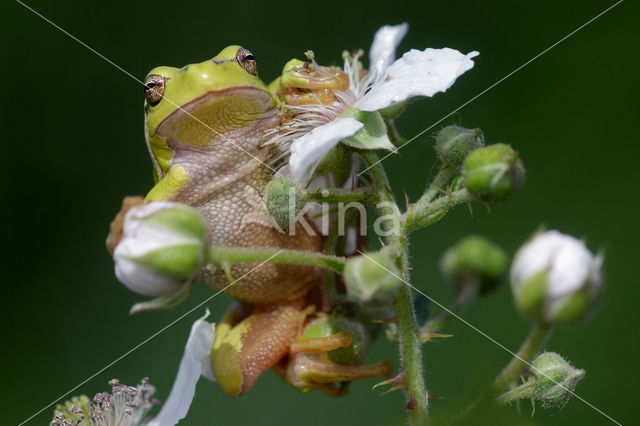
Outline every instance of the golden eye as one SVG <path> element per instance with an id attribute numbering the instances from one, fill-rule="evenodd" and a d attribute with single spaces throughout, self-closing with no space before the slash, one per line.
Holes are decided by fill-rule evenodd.
<path id="1" fill-rule="evenodd" d="M 147 102 L 150 106 L 155 106 L 162 100 L 165 88 L 165 79 L 162 75 L 152 74 L 146 78 L 144 85 L 145 85 L 145 95 Z"/>
<path id="2" fill-rule="evenodd" d="M 236 54 L 236 59 L 240 66 L 246 71 L 250 74 L 257 75 L 256 67 L 257 67 L 255 58 L 251 52 L 241 47 Z"/>

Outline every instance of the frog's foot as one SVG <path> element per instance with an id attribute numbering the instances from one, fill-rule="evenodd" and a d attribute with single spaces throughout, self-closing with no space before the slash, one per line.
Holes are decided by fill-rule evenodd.
<path id="1" fill-rule="evenodd" d="M 249 315 L 240 307 L 234 307 L 225 315 L 216 330 L 216 339 L 212 350 L 211 359 L 212 367 L 215 377 L 226 393 L 232 396 L 240 396 L 248 392 L 261 373 L 270 368 L 278 362 L 288 353 L 292 342 L 298 334 L 309 311 L 301 299 L 293 302 L 267 306 L 256 306 Z"/>
<path id="2" fill-rule="evenodd" d="M 302 392 L 319 389 L 328 395 L 334 397 L 342 396 L 347 393 L 348 383 L 355 380 L 371 378 L 385 378 L 390 376 L 392 371 L 392 365 L 386 361 L 371 365 L 345 365 L 334 362 L 329 356 L 329 352 L 342 348 L 346 348 L 352 345 L 352 338 L 349 332 L 343 330 L 330 336 L 314 338 L 298 337 L 292 344 L 289 358 L 275 369 L 285 380 Z"/>
<path id="3" fill-rule="evenodd" d="M 318 65 L 312 58 L 310 63 L 294 59 L 285 64 L 281 77 L 270 85 L 272 92 L 286 103 L 290 105 L 318 104 L 329 105 L 333 103 L 334 99 L 334 93 L 337 91 L 345 91 L 349 86 L 349 77 L 344 71 L 337 67 L 333 66 L 328 67 Z"/>
<path id="4" fill-rule="evenodd" d="M 291 377 L 295 377 L 294 386 L 304 392 L 315 389 L 320 389 L 328 395 L 336 397 L 341 396 L 347 393 L 347 384 L 352 381 L 361 379 L 374 378 L 385 378 L 390 376 L 392 372 L 392 365 L 388 361 L 384 361 L 371 365 L 356 366 L 336 364 L 330 360 L 326 353 L 321 354 L 300 354 L 296 356 Z"/>

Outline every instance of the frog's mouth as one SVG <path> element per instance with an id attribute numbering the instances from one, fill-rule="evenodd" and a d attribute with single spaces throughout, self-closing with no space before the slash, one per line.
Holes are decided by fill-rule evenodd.
<path id="1" fill-rule="evenodd" d="M 167 141 L 171 140 L 180 144 L 200 146 L 211 145 L 218 138 L 236 130 L 252 126 L 271 112 L 275 114 L 275 106 L 271 94 L 264 90 L 249 86 L 242 86 L 219 90 L 210 91 L 176 108 L 173 112 L 160 122 L 155 133 Z"/>

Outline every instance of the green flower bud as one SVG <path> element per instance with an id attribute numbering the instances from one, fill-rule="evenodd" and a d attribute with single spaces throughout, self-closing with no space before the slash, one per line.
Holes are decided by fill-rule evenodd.
<path id="1" fill-rule="evenodd" d="M 525 175 L 525 170 L 517 152 L 508 145 L 504 144 L 496 144 L 477 149 L 470 153 L 466 158 L 463 165 L 463 174 L 465 178 L 465 185 L 469 192 L 485 202 L 498 202 L 506 200 L 510 195 L 522 185 Z"/>
<path id="2" fill-rule="evenodd" d="M 351 336 L 353 342 L 350 346 L 329 351 L 327 355 L 331 361 L 337 364 L 348 365 L 354 365 L 361 364 L 364 360 L 370 348 L 370 338 L 363 324 L 359 322 L 341 315 L 334 314 L 329 316 L 324 316 L 314 320 L 305 327 L 303 334 L 304 337 L 311 338 L 327 337 L 346 330 Z"/>
<path id="3" fill-rule="evenodd" d="M 534 396 L 543 408 L 559 408 L 565 405 L 575 390 L 577 384 L 585 377 L 585 370 L 575 368 L 558 354 L 553 352 L 546 352 L 537 356 L 532 362 L 532 372 L 535 379 Z"/>
<path id="4" fill-rule="evenodd" d="M 122 231 L 122 237 L 114 250 L 115 272 L 118 279 L 132 290 L 140 294 L 151 296 L 161 296 L 174 293 L 186 283 L 191 281 L 199 271 L 205 260 L 204 252 L 207 240 L 207 229 L 205 221 L 198 211 L 183 204 L 163 201 L 146 203 L 134 206 L 126 213 Z"/>
<path id="5" fill-rule="evenodd" d="M 350 300 L 377 305 L 387 305 L 392 302 L 398 290 L 403 285 L 400 279 L 401 273 L 393 260 L 389 249 L 384 249 L 380 251 L 350 258 L 345 265 L 344 276 L 348 296 Z"/>
<path id="6" fill-rule="evenodd" d="M 520 248 L 514 259 L 511 269 L 511 285 L 516 305 L 523 314 L 549 324 L 576 322 L 581 319 L 593 308 L 599 297 L 602 285 L 601 267 L 602 263 L 602 255 L 595 256 L 588 250 L 583 242 L 573 237 L 554 231 L 547 231 L 537 235 Z"/>
<path id="7" fill-rule="evenodd" d="M 440 130 L 436 137 L 435 149 L 438 156 L 444 165 L 450 166 L 456 169 L 459 169 L 470 152 L 480 147 L 484 146 L 484 135 L 480 129 L 468 129 L 453 125 L 450 125 Z"/>
<path id="8" fill-rule="evenodd" d="M 473 285 L 478 286 L 478 292 L 485 295 L 496 287 L 504 273 L 508 262 L 508 256 L 504 250 L 487 239 L 480 236 L 467 236 L 445 252 L 440 261 L 440 266 L 444 276 L 458 293 L 467 285 Z"/>
<path id="9" fill-rule="evenodd" d="M 274 178 L 265 189 L 265 201 L 268 215 L 272 218 L 279 228 L 283 230 L 287 230 L 297 222 L 298 217 L 302 211 L 308 199 L 307 193 L 288 177 L 283 176 Z"/>

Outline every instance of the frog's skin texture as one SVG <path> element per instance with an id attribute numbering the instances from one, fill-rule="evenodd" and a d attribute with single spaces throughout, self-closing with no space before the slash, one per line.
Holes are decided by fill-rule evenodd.
<path id="1" fill-rule="evenodd" d="M 257 77 L 253 55 L 239 46 L 229 46 L 212 59 L 180 68 L 160 67 L 151 70 L 146 80 L 146 130 L 150 152 L 155 168 L 156 185 L 147 194 L 146 201 L 168 200 L 187 204 L 198 209 L 206 218 L 211 244 L 238 247 L 264 247 L 316 251 L 322 250 L 322 236 L 307 234 L 299 223 L 294 236 L 280 232 L 272 226 L 262 206 L 252 201 L 251 193 L 260 197 L 273 174 L 269 161 L 282 155 L 277 145 L 265 143 L 265 132 L 278 126 L 285 114 L 281 101 L 286 99 L 304 102 L 305 93 L 321 93 L 325 102 L 342 78 L 326 74 L 326 87 L 318 83 L 310 87 L 305 81 L 304 68 L 285 68 L 285 75 L 272 84 L 272 91 Z M 239 302 L 241 307 L 233 307 L 218 326 L 211 359 L 215 378 L 229 395 L 238 396 L 247 392 L 261 373 L 286 359 L 307 318 L 322 309 L 323 270 L 308 266 L 265 264 L 251 272 L 257 265 L 241 264 L 230 267 L 230 276 L 239 281 L 231 285 L 227 274 L 220 269 L 204 267 L 200 278 L 213 288 L 224 291 Z M 341 370 L 332 381 L 353 380 Z M 325 375 L 325 383 L 332 379 Z"/>
<path id="2" fill-rule="evenodd" d="M 239 46 L 231 46 L 209 61 L 189 65 L 180 69 L 162 67 L 151 70 L 150 75 L 161 75 L 165 80 L 163 100 L 148 109 L 148 128 L 151 146 L 161 168 L 160 175 L 164 175 L 146 197 L 148 201 L 168 200 L 184 203 L 196 208 L 204 215 L 209 227 L 209 234 L 212 244 L 245 247 L 273 247 L 302 250 L 320 250 L 322 241 L 319 236 L 310 236 L 300 228 L 294 238 L 264 224 L 271 223 L 265 212 L 253 202 L 252 194 L 262 195 L 264 188 L 271 178 L 273 172 L 265 164 L 276 147 L 264 145 L 263 130 L 274 127 L 279 122 L 277 102 L 258 77 L 250 74 L 237 63 L 236 56 Z M 310 267 L 265 264 L 224 291 L 239 301 L 255 305 L 264 305 L 294 300 L 303 296 L 313 286 L 321 282 L 320 272 Z M 220 269 L 212 272 L 205 269 L 201 278 L 212 287 L 221 290 L 230 284 L 224 272 Z M 237 279 L 252 270 L 257 265 L 233 265 L 231 275 Z"/>

